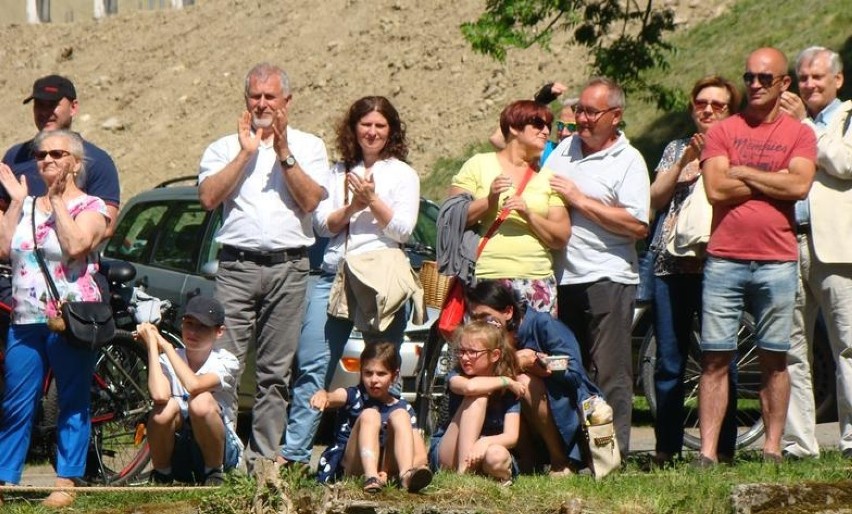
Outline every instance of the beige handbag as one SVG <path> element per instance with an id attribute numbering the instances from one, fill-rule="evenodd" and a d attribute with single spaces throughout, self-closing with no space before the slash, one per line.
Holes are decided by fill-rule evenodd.
<path id="1" fill-rule="evenodd" d="M 675 227 L 669 233 L 666 249 L 670 254 L 679 257 L 703 257 L 709 240 L 713 214 L 713 210 L 707 198 L 703 179 L 700 175 L 691 193 L 681 206 Z"/>
<path id="2" fill-rule="evenodd" d="M 348 302 L 346 296 L 346 282 L 345 257 L 339 264 L 337 272 L 331 286 L 327 310 L 327 314 L 333 317 L 346 319 L 350 318 L 349 313 Z"/>
<path id="3" fill-rule="evenodd" d="M 588 466 L 596 480 L 600 480 L 621 466 L 621 456 L 614 428 L 612 409 L 603 399 L 597 396 L 593 396 L 580 403 L 579 412 L 581 416 L 581 428 L 583 432 L 582 449 Z"/>

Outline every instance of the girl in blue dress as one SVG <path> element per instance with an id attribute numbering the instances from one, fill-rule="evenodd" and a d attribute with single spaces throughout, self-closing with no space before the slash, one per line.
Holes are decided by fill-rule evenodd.
<path id="1" fill-rule="evenodd" d="M 505 332 L 501 327 L 484 322 L 474 322 L 459 328 L 451 348 L 458 366 L 447 376 L 449 397 L 449 421 L 432 435 L 430 449 L 430 461 L 433 469 L 448 469 L 463 473 L 467 472 L 484 474 L 506 485 L 510 485 L 517 470 L 510 450 L 517 444 L 520 424 L 520 406 L 517 399 L 525 393 L 525 387 L 516 380 L 514 352 L 508 346 Z"/>
<path id="2" fill-rule="evenodd" d="M 343 476 L 364 476 L 364 492 L 378 493 L 387 482 L 388 477 L 396 477 L 403 488 L 411 492 L 418 492 L 431 482 L 432 473 L 426 465 L 425 441 L 414 430 L 416 419 L 413 409 L 405 400 L 396 398 L 388 392 L 399 376 L 400 359 L 394 343 L 368 343 L 361 355 L 361 383 L 357 386 L 342 388 L 329 392 L 321 389 L 310 398 L 310 406 L 321 411 L 327 408 L 339 409 L 336 442 L 324 451 L 319 461 L 318 478 L 320 482 L 331 482 Z"/>

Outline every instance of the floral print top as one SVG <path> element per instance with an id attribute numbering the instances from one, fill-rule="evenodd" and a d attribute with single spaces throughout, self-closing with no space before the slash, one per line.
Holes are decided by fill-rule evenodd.
<path id="1" fill-rule="evenodd" d="M 22 213 L 11 242 L 12 282 L 12 323 L 17 324 L 46 323 L 48 317 L 58 313 L 58 308 L 50 297 L 47 283 L 39 266 L 34 249 L 31 216 L 35 216 L 35 229 L 38 247 L 42 249 L 46 265 L 62 299 L 69 301 L 99 301 L 102 297 L 93 276 L 98 270 L 97 252 L 93 250 L 85 260 L 70 260 L 63 255 L 55 229 L 54 213 L 45 213 L 36 207 L 33 215 L 33 203 L 36 197 L 28 197 L 24 202 Z M 98 197 L 82 195 L 71 200 L 67 205 L 72 218 L 85 211 L 96 211 L 108 218 L 105 203 Z"/>
<path id="2" fill-rule="evenodd" d="M 700 178 L 700 166 L 698 161 L 692 161 L 681 169 L 672 198 L 666 206 L 658 212 L 658 216 L 665 216 L 661 221 L 662 225 L 651 243 L 651 250 L 656 252 L 656 258 L 654 262 L 654 274 L 658 276 L 687 273 L 692 274 L 701 273 L 703 269 L 703 259 L 691 257 L 677 257 L 670 254 L 666 249 L 666 244 L 672 231 L 676 224 L 680 210 L 685 200 L 692 192 L 696 183 Z M 679 159 L 688 146 L 690 139 L 684 138 L 671 141 L 665 148 L 660 161 L 655 171 L 656 174 L 671 172 L 671 168 Z"/>

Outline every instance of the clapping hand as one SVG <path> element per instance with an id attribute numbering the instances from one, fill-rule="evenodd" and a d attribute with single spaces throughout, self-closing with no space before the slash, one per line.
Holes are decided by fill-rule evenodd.
<path id="1" fill-rule="evenodd" d="M 274 137 L 274 147 L 279 159 L 286 159 L 290 154 L 287 136 L 287 129 L 289 117 L 287 108 L 286 106 L 276 110 L 273 116 L 273 121 L 272 126 Z"/>
<path id="2" fill-rule="evenodd" d="M 0 182 L 7 192 L 10 198 L 10 201 L 17 201 L 22 203 L 28 194 L 28 189 L 25 176 L 21 175 L 19 179 L 16 179 L 10 167 L 0 162 Z"/>
<path id="3" fill-rule="evenodd" d="M 356 173 L 347 173 L 347 185 L 352 195 L 351 204 L 359 211 L 365 209 L 374 202 L 377 198 L 375 191 L 375 184 L 373 175 L 370 173 L 364 178 L 359 177 Z"/>
<path id="4" fill-rule="evenodd" d="M 781 111 L 784 112 L 798 120 L 804 120 L 807 116 L 807 112 L 806 107 L 802 99 L 797 95 L 788 91 L 782 93 L 779 103 Z"/>
<path id="5" fill-rule="evenodd" d="M 252 116 L 249 111 L 245 111 L 240 118 L 238 122 L 238 136 L 240 145 L 242 150 L 250 154 L 254 154 L 258 149 L 261 139 L 258 133 L 252 131 Z"/>

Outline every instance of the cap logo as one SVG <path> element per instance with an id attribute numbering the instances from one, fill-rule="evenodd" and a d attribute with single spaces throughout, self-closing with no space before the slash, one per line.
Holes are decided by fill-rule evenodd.
<path id="1" fill-rule="evenodd" d="M 44 86 L 44 91 L 49 92 L 55 93 L 59 92 L 59 88 L 55 86 Z"/>

